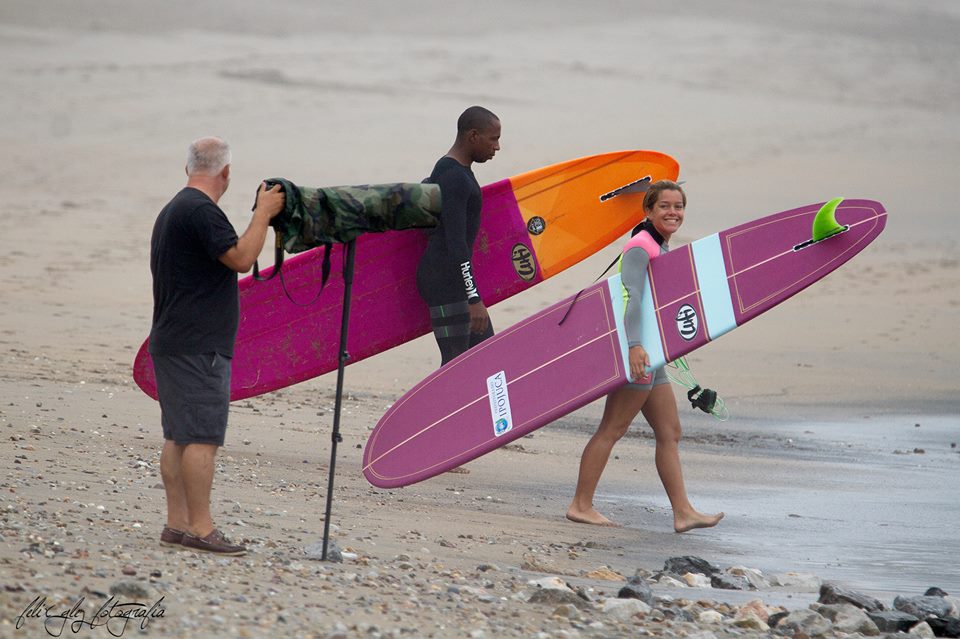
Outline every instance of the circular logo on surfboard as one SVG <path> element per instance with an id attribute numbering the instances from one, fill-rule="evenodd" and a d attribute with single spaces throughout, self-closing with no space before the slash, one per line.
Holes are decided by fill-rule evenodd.
<path id="1" fill-rule="evenodd" d="M 515 271 L 520 278 L 525 281 L 530 281 L 536 276 L 536 267 L 531 250 L 525 244 L 519 243 L 512 248 L 512 260 Z"/>
<path id="2" fill-rule="evenodd" d="M 539 235 L 543 233 L 545 229 L 546 225 L 545 221 L 542 217 L 538 216 L 533 216 L 528 222 L 527 226 L 528 232 L 532 235 Z"/>
<path id="3" fill-rule="evenodd" d="M 676 316 L 676 323 L 677 329 L 681 337 L 687 341 L 691 341 L 697 336 L 699 327 L 699 319 L 695 309 L 690 304 L 684 304 L 678 310 Z"/>

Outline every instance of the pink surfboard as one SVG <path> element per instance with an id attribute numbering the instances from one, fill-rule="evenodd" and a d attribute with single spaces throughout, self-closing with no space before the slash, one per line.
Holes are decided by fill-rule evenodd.
<path id="1" fill-rule="evenodd" d="M 377 487 L 392 488 L 418 482 L 463 464 L 547 424 L 603 396 L 629 380 L 622 286 L 619 274 L 585 289 L 574 304 L 570 297 L 501 332 L 436 371 L 395 402 L 374 428 L 363 452 L 363 474 Z M 887 214 L 880 203 L 868 200 L 843 200 L 835 210 L 836 222 L 846 228 L 840 233 L 810 243 L 812 223 L 822 205 L 811 205 L 755 220 L 675 249 L 650 261 L 642 304 L 641 339 L 651 359 L 651 370 L 657 369 L 759 315 L 830 273 L 866 247 L 884 228 Z"/>
<path id="2" fill-rule="evenodd" d="M 661 179 L 676 179 L 680 169 L 675 159 L 657 152 L 632 150 L 588 156 L 537 169 L 483 187 L 482 223 L 474 249 L 475 274 L 484 303 L 489 306 L 531 287 L 578 262 L 615 241 L 642 219 L 642 198 L 646 185 Z M 337 369 L 343 294 L 343 246 L 333 246 L 330 279 L 318 299 L 323 251 L 316 248 L 286 260 L 282 270 L 290 300 L 284 292 L 279 277 L 264 282 L 248 277 L 239 281 L 241 315 L 232 368 L 231 400 L 243 399 L 291 385 Z M 351 364 L 430 332 L 429 312 L 416 290 L 416 268 L 426 244 L 425 232 L 415 230 L 363 235 L 357 240 L 348 345 Z M 156 386 L 152 362 L 144 340 L 133 365 L 134 379 L 145 393 L 156 399 Z"/>

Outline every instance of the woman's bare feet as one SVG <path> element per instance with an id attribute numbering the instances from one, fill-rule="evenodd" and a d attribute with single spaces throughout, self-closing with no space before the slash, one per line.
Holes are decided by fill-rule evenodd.
<path id="1" fill-rule="evenodd" d="M 681 533 L 698 528 L 708 528 L 717 525 L 724 516 L 723 512 L 712 515 L 703 514 L 696 511 L 693 511 L 686 515 L 674 515 L 674 524 L 675 532 Z"/>
<path id="2" fill-rule="evenodd" d="M 595 525 L 613 527 L 620 527 L 620 525 L 608 519 L 593 508 L 582 510 L 578 509 L 570 505 L 566 514 L 566 518 L 574 522 Z"/>

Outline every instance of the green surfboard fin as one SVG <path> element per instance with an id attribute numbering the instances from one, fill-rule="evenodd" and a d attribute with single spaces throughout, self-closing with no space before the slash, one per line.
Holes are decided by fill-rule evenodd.
<path id="1" fill-rule="evenodd" d="M 844 230 L 844 227 L 837 222 L 835 216 L 836 209 L 839 204 L 845 198 L 839 197 L 827 202 L 818 212 L 813 222 L 812 235 L 813 242 L 818 242 Z"/>

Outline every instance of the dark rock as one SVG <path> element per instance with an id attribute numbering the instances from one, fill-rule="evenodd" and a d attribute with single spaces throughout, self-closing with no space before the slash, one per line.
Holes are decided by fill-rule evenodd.
<path id="1" fill-rule="evenodd" d="M 112 584 L 109 591 L 111 595 L 137 600 L 144 600 L 150 598 L 150 591 L 148 586 L 136 580 L 122 580 Z"/>
<path id="2" fill-rule="evenodd" d="M 771 629 L 775 628 L 780 621 L 789 615 L 789 612 L 785 611 L 770 614 L 767 620 L 767 624 Z"/>
<path id="3" fill-rule="evenodd" d="M 592 603 L 592 600 L 586 591 L 584 587 L 578 586 L 575 590 L 575 592 L 580 598 L 589 603 Z M 572 588 L 568 582 L 567 586 Z"/>
<path id="4" fill-rule="evenodd" d="M 627 584 L 621 588 L 617 595 L 618 598 L 628 598 L 637 599 L 652 606 L 654 598 L 651 589 L 644 578 L 637 576 L 633 576 L 627 579 Z"/>
<path id="5" fill-rule="evenodd" d="M 944 637 L 955 638 L 960 637 L 960 618 L 949 617 L 951 618 L 933 617 L 935 618 L 929 618 L 925 621 L 931 628 L 937 637 Z"/>
<path id="6" fill-rule="evenodd" d="M 108 598 L 108 594 L 96 589 L 85 586 L 80 590 L 82 595 L 97 599 L 102 599 L 106 600 Z"/>
<path id="7" fill-rule="evenodd" d="M 664 564 L 664 571 L 680 575 L 688 573 L 702 574 L 711 576 L 719 571 L 719 569 L 703 559 L 693 556 L 670 557 Z"/>
<path id="8" fill-rule="evenodd" d="M 553 588 L 543 588 L 535 591 L 528 600 L 529 603 L 535 603 L 556 605 L 571 604 L 582 609 L 588 609 L 592 607 L 590 603 L 577 593 L 567 589 Z"/>
<path id="9" fill-rule="evenodd" d="M 753 590 L 755 589 L 745 577 L 737 575 L 720 573 L 711 576 L 711 586 L 718 589 L 735 590 Z"/>
<path id="10" fill-rule="evenodd" d="M 945 597 L 950 595 L 938 587 L 930 587 L 924 594 L 924 596 L 930 596 Z"/>
<path id="11" fill-rule="evenodd" d="M 848 589 L 833 583 L 824 583 L 821 587 L 818 602 L 824 604 L 830 604 L 849 603 L 870 612 L 881 611 L 885 609 L 883 603 L 876 599 L 867 595 Z"/>
<path id="12" fill-rule="evenodd" d="M 920 620 L 918 618 L 910 614 L 897 610 L 889 611 L 869 612 L 867 613 L 870 618 L 876 625 L 881 632 L 895 633 L 896 632 L 906 632 Z"/>
<path id="13" fill-rule="evenodd" d="M 944 598 L 939 596 L 930 596 L 908 597 L 897 596 L 894 600 L 894 608 L 915 616 L 922 620 L 931 617 L 947 617 L 950 613 L 952 609 L 951 603 Z"/>
<path id="14" fill-rule="evenodd" d="M 607 549 L 607 546 L 599 542 L 593 541 L 580 541 L 573 545 L 578 546 L 583 548 L 592 549 Z"/>
<path id="15" fill-rule="evenodd" d="M 696 622 L 697 620 L 691 612 L 683 608 L 656 608 L 654 612 L 659 611 L 665 619 L 681 622 Z"/>

